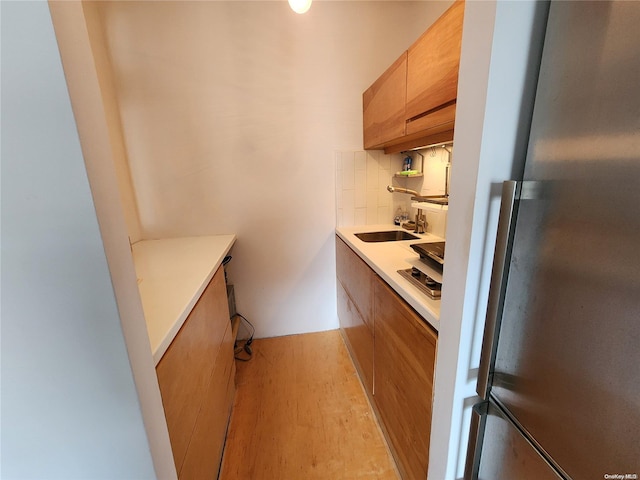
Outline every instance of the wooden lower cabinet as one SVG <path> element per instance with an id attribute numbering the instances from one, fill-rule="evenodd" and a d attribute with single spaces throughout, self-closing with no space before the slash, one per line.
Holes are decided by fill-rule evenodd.
<path id="1" fill-rule="evenodd" d="M 371 398 L 374 392 L 373 368 L 374 348 L 374 338 L 373 333 L 365 323 L 349 297 L 339 281 L 337 283 L 337 302 L 339 318 L 342 331 L 352 358 L 369 397 Z"/>
<path id="2" fill-rule="evenodd" d="M 337 277 L 337 303 L 341 329 L 349 351 L 392 452 L 403 480 L 426 480 L 428 463 L 432 410 L 433 385 L 437 340 L 437 333 L 343 241 L 336 237 Z M 370 318 L 365 322 L 365 311 L 369 312 Z"/>
<path id="3" fill-rule="evenodd" d="M 375 286 L 375 339 L 374 358 L 375 370 L 374 374 L 376 387 L 374 401 L 384 430 L 402 476 L 404 480 L 425 479 L 427 475 L 432 409 L 433 383 L 437 338 L 437 334 L 382 280 L 377 279 Z"/>
<path id="4" fill-rule="evenodd" d="M 374 279 L 376 275 L 366 263 L 343 241 L 336 236 L 337 277 L 358 310 L 364 322 L 371 330 L 373 335 L 373 297 Z"/>
<path id="5" fill-rule="evenodd" d="M 235 390 L 234 374 L 235 370 L 232 331 L 229 315 L 223 267 L 220 267 L 204 291 L 182 327 L 158 364 L 156 368 L 174 459 L 179 478 L 192 480 L 217 478 L 226 432 Z"/>
<path id="6" fill-rule="evenodd" d="M 216 478 L 221 462 L 226 432 L 235 390 L 234 378 L 235 374 L 235 367 L 233 350 L 234 344 L 231 326 L 229 325 L 226 332 L 203 403 L 180 473 L 180 478 L 187 479 L 211 479 Z"/>
<path id="7" fill-rule="evenodd" d="M 352 358 L 369 397 L 374 391 L 373 362 L 374 334 L 373 301 L 373 290 L 375 274 L 366 263 L 343 242 L 340 238 L 336 237 L 337 279 L 337 298 L 338 314 L 342 331 Z"/>

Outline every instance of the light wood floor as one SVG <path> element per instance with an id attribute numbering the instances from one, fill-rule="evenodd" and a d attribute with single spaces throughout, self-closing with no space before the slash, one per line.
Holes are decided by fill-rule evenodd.
<path id="1" fill-rule="evenodd" d="M 253 342 L 254 358 L 248 363 L 237 362 L 237 391 L 225 449 L 220 480 L 230 480 L 365 479 L 398 479 L 397 473 L 340 334 L 338 330 L 327 332 L 257 340 Z"/>

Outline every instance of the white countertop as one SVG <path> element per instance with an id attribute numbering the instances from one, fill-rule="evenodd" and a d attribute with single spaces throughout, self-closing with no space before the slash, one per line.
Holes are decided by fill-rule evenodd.
<path id="1" fill-rule="evenodd" d="M 383 242 L 364 242 L 356 237 L 354 233 L 399 230 L 405 230 L 398 226 L 388 225 L 371 225 L 355 227 L 340 227 L 336 229 L 337 234 L 383 279 L 427 321 L 437 331 L 439 330 L 440 300 L 435 300 L 430 298 L 407 280 L 398 274 L 397 270 L 411 268 L 410 259 L 418 259 L 419 255 L 411 248 L 410 244 L 443 241 L 444 239 L 431 234 L 413 234 L 421 238 L 417 240 Z"/>
<path id="2" fill-rule="evenodd" d="M 141 241 L 134 244 L 132 250 L 138 284 L 153 356 L 156 366 L 162 357 L 198 300 L 200 296 L 232 247 L 236 239 L 236 235 L 217 235 L 213 236 L 190 237 Z"/>

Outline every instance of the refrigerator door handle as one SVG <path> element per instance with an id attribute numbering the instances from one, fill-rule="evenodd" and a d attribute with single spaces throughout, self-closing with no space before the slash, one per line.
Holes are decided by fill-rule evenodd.
<path id="1" fill-rule="evenodd" d="M 510 181 L 504 181 L 503 185 L 494 256 L 483 339 L 476 391 L 483 400 L 487 400 L 490 389 L 491 375 L 494 363 L 498 336 L 504 303 L 505 293 L 514 234 L 517 209 L 517 203 L 522 187 L 522 182 Z"/>
<path id="2" fill-rule="evenodd" d="M 482 448 L 482 444 L 484 433 L 484 424 L 486 420 L 486 416 L 488 409 L 489 402 L 487 401 L 473 405 L 470 425 L 470 429 L 464 473 L 464 480 L 478 480 L 480 461 L 480 455 Z"/>

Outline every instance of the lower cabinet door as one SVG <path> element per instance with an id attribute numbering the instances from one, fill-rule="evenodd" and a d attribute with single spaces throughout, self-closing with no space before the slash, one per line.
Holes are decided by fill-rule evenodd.
<path id="1" fill-rule="evenodd" d="M 373 394 L 374 389 L 373 378 L 373 359 L 374 339 L 373 334 L 370 329 L 364 322 L 355 306 L 347 294 L 340 281 L 337 281 L 337 297 L 338 313 L 340 320 L 340 324 L 346 340 L 347 346 L 353 359 L 361 379 L 369 396 Z"/>
<path id="2" fill-rule="evenodd" d="M 375 385 L 374 403 L 379 413 L 380 419 L 401 474 L 404 480 L 425 479 L 427 474 L 432 410 L 433 382 L 437 339 L 437 333 L 389 287 L 382 281 L 376 278 L 375 289 L 375 347 L 374 351 Z"/>
<path id="3" fill-rule="evenodd" d="M 336 237 L 336 270 L 337 278 L 352 301 L 364 323 L 368 326 L 373 334 L 373 291 L 374 279 L 376 275 L 370 267 L 343 241 L 338 237 Z"/>
<path id="4" fill-rule="evenodd" d="M 225 438 L 235 390 L 234 373 L 234 342 L 230 323 L 226 330 L 224 338 L 217 356 L 215 365 L 206 394 L 204 398 L 179 477 L 186 480 L 201 480 L 217 478 L 221 462 Z"/>
<path id="5" fill-rule="evenodd" d="M 232 400 L 234 357 L 233 346 L 223 266 L 215 274 L 157 366 L 156 371 L 177 473 L 181 480 L 196 480 L 216 477 L 218 470 Z"/>

